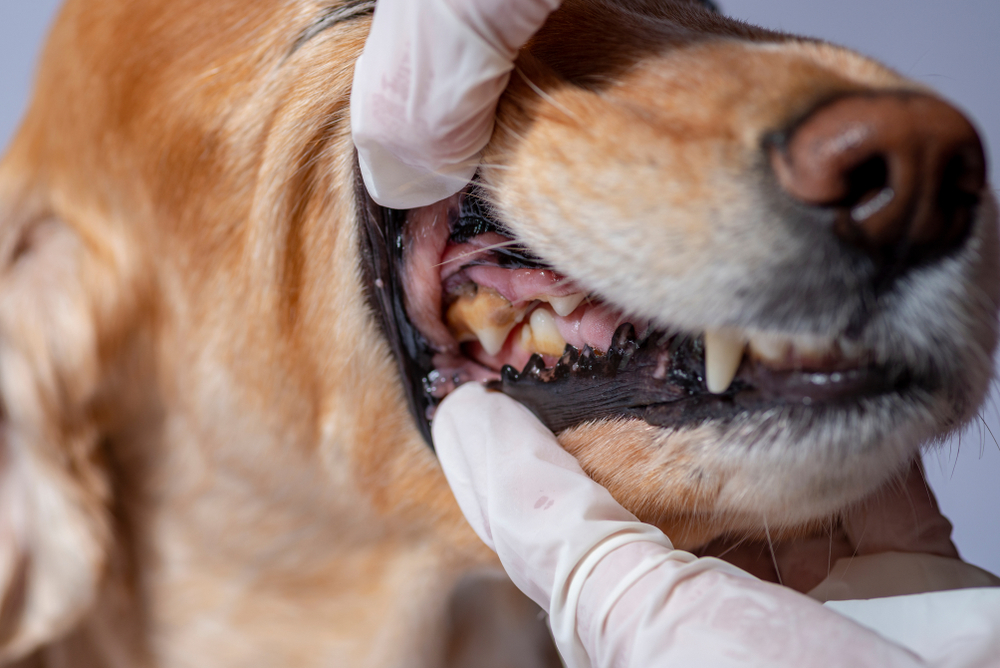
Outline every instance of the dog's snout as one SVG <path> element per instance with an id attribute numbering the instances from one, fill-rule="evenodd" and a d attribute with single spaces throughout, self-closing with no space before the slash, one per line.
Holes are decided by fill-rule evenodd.
<path id="1" fill-rule="evenodd" d="M 812 112 L 787 135 L 784 141 L 770 146 L 770 162 L 781 187 L 794 198 L 809 205 L 837 211 L 834 231 L 841 240 L 862 248 L 883 262 L 902 268 L 946 253 L 964 240 L 986 180 L 985 159 L 981 140 L 970 122 L 952 106 L 930 95 L 909 92 L 845 96 Z"/>

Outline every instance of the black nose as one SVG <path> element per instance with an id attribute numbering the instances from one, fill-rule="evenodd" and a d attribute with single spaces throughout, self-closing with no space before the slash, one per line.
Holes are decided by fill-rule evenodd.
<path id="1" fill-rule="evenodd" d="M 780 185 L 791 197 L 812 206 L 835 210 L 834 232 L 841 240 L 866 250 L 876 259 L 899 270 L 950 252 L 965 240 L 986 179 L 985 159 L 981 140 L 970 122 L 952 106 L 930 95 L 911 93 L 849 95 L 817 109 L 795 126 L 782 141 L 770 146 L 771 164 Z"/>

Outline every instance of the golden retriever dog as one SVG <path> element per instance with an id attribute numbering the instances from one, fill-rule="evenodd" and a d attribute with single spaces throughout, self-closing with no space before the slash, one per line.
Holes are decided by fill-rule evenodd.
<path id="1" fill-rule="evenodd" d="M 369 0 L 67 0 L 50 37 L 29 112 L 0 168 L 0 374 L 3 481 L 0 491 L 0 662 L 26 666 L 557 666 L 536 609 L 512 589 L 457 510 L 425 434 L 436 404 L 456 383 L 483 379 L 533 408 L 590 474 L 639 517 L 663 528 L 679 547 L 706 552 L 742 541 L 792 541 L 818 535 L 839 551 L 846 512 L 903 479 L 923 444 L 958 428 L 976 413 L 989 381 L 998 307 L 997 208 L 987 187 L 982 146 L 969 121 L 929 90 L 846 49 L 732 22 L 698 0 L 568 0 L 524 50 L 498 110 L 497 126 L 475 183 L 451 200 L 411 212 L 381 209 L 360 188 L 347 114 L 353 63 L 363 46 L 375 2 Z"/>

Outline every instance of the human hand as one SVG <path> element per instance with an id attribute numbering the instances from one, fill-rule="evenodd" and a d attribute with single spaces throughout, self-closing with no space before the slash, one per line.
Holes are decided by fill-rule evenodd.
<path id="1" fill-rule="evenodd" d="M 952 525 L 942 514 L 924 478 L 920 461 L 915 459 L 903 478 L 892 480 L 867 498 L 856 504 L 838 520 L 810 534 L 775 541 L 719 539 L 697 550 L 698 556 L 719 556 L 762 579 L 780 583 L 802 592 L 818 589 L 812 593 L 820 600 L 835 598 L 866 598 L 974 586 L 994 586 L 1000 580 L 960 560 L 958 553 L 950 538 Z"/>
<path id="2" fill-rule="evenodd" d="M 792 590 L 763 582 L 719 559 L 699 557 L 673 549 L 668 539 L 657 528 L 641 523 L 581 471 L 575 459 L 561 448 L 553 436 L 527 409 L 507 397 L 470 383 L 453 392 L 439 407 L 432 429 L 439 458 L 460 506 L 476 533 L 495 551 L 515 584 L 549 613 L 556 645 L 570 666 L 612 665 L 623 666 L 696 665 L 729 666 L 926 666 L 915 654 Z"/>
<path id="3" fill-rule="evenodd" d="M 480 153 L 492 134 L 496 104 L 507 83 L 518 50 L 537 31 L 562 0 L 379 0 L 364 52 L 356 63 L 351 101 L 352 130 L 364 181 L 373 199 L 382 206 L 403 209 L 431 204 L 455 193 L 467 185 L 478 167 Z"/>

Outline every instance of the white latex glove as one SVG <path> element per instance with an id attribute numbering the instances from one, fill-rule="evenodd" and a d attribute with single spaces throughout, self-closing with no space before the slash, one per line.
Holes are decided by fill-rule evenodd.
<path id="1" fill-rule="evenodd" d="M 480 154 L 492 134 L 496 104 L 507 83 L 518 50 L 537 31 L 562 0 L 379 0 L 364 51 L 356 64 L 351 101 L 352 130 L 365 183 L 374 200 L 383 206 L 400 209 L 426 205 L 453 195 L 467 185 L 478 166 Z"/>
<path id="2" fill-rule="evenodd" d="M 992 649 L 1000 638 L 1000 595 L 983 589 L 944 593 L 968 597 L 936 603 L 929 595 L 872 601 L 883 608 L 865 608 L 866 601 L 836 603 L 864 624 L 878 629 L 877 619 L 889 619 L 890 626 L 905 627 L 914 599 L 921 601 L 919 641 L 912 646 L 933 663 L 795 591 L 761 581 L 722 561 L 676 550 L 658 529 L 640 522 L 587 476 L 530 411 L 509 398 L 470 382 L 448 396 L 438 408 L 433 425 L 433 438 L 441 464 L 461 508 L 475 531 L 497 554 L 513 582 L 547 612 L 558 649 L 570 668 L 605 666 L 653 668 L 660 666 L 824 666 L 879 667 L 941 665 L 994 666 Z M 948 647 L 958 641 L 975 649 L 960 654 L 962 663 L 950 662 Z M 889 633 L 898 643 L 913 640 L 912 635 Z M 935 617 L 955 624 L 927 624 Z"/>

